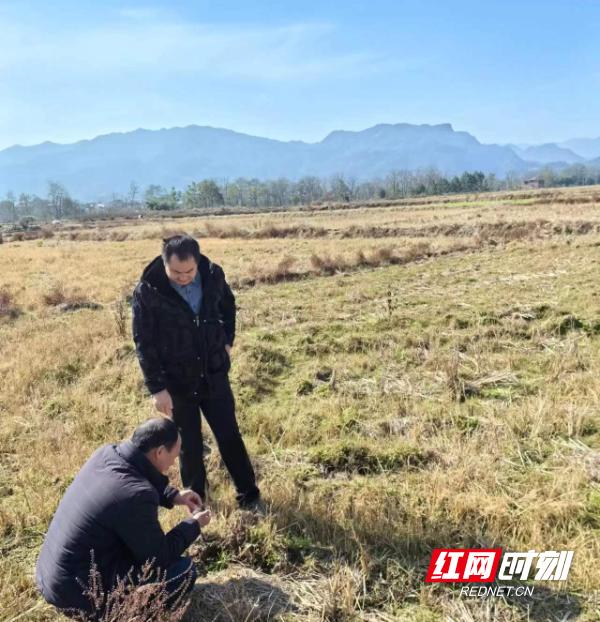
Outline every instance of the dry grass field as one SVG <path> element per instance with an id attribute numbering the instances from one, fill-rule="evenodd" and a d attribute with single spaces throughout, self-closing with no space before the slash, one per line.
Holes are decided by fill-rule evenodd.
<path id="1" fill-rule="evenodd" d="M 193 549 L 201 576 L 188 621 L 347 620 L 488 621 L 600 620 L 600 189 L 582 189 L 424 199 L 387 204 L 275 213 L 61 225 L 30 241 L 5 237 L 0 252 L 0 621 L 45 621 L 62 619 L 37 596 L 32 574 L 37 552 L 58 502 L 77 470 L 99 444 L 121 440 L 152 412 L 132 346 L 128 297 L 144 265 L 159 252 L 161 236 L 180 229 L 198 235 L 203 251 L 223 267 L 235 290 L 240 316 L 231 372 L 241 425 L 272 511 L 261 521 L 235 511 L 233 491 L 214 450 L 208 458 L 216 518 Z M 516 551 L 573 549 L 576 553 L 567 583 L 537 582 L 532 598 L 465 599 L 452 584 L 430 586 L 423 581 L 433 547 L 493 547 Z M 179 508 L 164 515 L 165 528 L 185 515 Z"/>

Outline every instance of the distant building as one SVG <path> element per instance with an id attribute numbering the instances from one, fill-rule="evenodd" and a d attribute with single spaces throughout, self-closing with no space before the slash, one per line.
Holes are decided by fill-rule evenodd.
<path id="1" fill-rule="evenodd" d="M 535 189 L 544 187 L 544 180 L 538 177 L 533 177 L 535 178 L 526 179 L 523 183 L 526 188 Z"/>

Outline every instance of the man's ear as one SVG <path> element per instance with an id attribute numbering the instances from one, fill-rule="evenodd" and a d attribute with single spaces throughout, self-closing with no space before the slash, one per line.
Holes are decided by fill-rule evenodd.
<path id="1" fill-rule="evenodd" d="M 160 446 L 160 447 L 153 448 L 148 451 L 147 456 L 151 461 L 151 462 L 155 462 L 159 457 L 160 459 L 160 455 L 159 450 L 164 446 Z"/>

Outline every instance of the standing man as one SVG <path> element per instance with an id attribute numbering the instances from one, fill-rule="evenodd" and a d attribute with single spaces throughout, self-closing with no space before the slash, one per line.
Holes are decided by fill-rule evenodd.
<path id="1" fill-rule="evenodd" d="M 234 399 L 229 381 L 230 354 L 235 335 L 235 299 L 220 267 L 201 254 L 198 241 L 183 233 L 164 240 L 161 256 L 154 259 L 145 269 L 133 295 L 133 338 L 146 385 L 158 411 L 174 420 L 181 432 L 182 446 L 180 461 L 181 477 L 185 487 L 195 490 L 205 501 L 207 484 L 203 455 L 200 410 L 204 415 L 215 436 L 221 456 L 235 484 L 238 503 L 243 509 L 262 509 L 254 472 L 236 421 Z"/>
<path id="2" fill-rule="evenodd" d="M 146 563 L 153 564 L 154 579 L 165 578 L 167 591 L 171 596 L 167 604 L 177 607 L 186 591 L 190 591 L 197 576 L 192 559 L 181 554 L 200 535 L 200 529 L 210 521 L 210 511 L 202 510 L 200 497 L 193 491 L 178 491 L 169 485 L 166 473 L 180 454 L 181 440 L 176 424 L 163 417 L 147 420 L 135 430 L 131 440 L 115 445 L 105 445 L 95 452 L 78 473 L 62 498 L 47 532 L 36 566 L 36 582 L 45 600 L 60 609 L 67 615 L 79 618 L 82 614 L 101 613 L 86 594 L 89 584 L 92 561 L 96 566 L 100 582 L 99 589 L 106 597 L 129 573 L 134 582 Z M 157 518 L 159 505 L 171 509 L 175 505 L 186 505 L 193 515 L 181 522 L 165 535 Z M 97 604 L 107 607 L 107 602 Z"/>

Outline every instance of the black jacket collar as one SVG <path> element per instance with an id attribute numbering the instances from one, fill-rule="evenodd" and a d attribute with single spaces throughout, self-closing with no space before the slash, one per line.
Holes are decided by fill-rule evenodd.
<path id="1" fill-rule="evenodd" d="M 135 447 L 131 441 L 125 441 L 116 446 L 116 450 L 119 455 L 132 466 L 144 477 L 150 482 L 160 495 L 164 494 L 165 489 L 169 482 L 168 477 L 159 472 L 149 460 L 142 451 Z"/>

